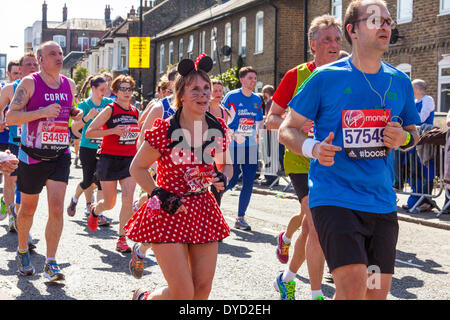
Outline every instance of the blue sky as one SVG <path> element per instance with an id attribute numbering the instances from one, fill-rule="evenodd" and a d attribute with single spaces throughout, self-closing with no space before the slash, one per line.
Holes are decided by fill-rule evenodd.
<path id="1" fill-rule="evenodd" d="M 0 53 L 8 53 L 8 60 L 20 58 L 23 54 L 24 36 L 25 28 L 42 19 L 42 5 L 45 0 L 0 0 Z M 62 9 L 65 3 L 68 9 L 68 18 L 91 18 L 104 19 L 104 10 L 107 4 L 111 6 L 111 18 L 119 16 L 125 17 L 133 5 L 136 10 L 141 0 L 46 0 L 48 8 L 47 16 L 49 21 L 62 21 Z M 9 46 L 18 46 L 18 48 L 12 48 Z"/>

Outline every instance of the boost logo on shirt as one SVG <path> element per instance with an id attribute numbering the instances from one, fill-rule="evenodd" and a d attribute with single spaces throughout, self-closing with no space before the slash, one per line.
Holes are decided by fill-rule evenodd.
<path id="1" fill-rule="evenodd" d="M 368 110 L 342 110 L 342 123 L 344 150 L 350 158 L 357 159 L 368 159 L 383 158 L 387 157 L 387 149 L 384 145 L 383 137 L 386 124 L 390 119 L 390 109 L 372 109 Z"/>

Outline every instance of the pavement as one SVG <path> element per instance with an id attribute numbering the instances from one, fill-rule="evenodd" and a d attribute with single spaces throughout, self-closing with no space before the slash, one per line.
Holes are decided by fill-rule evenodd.
<path id="1" fill-rule="evenodd" d="M 432 209 L 432 211 L 424 212 L 408 212 L 401 207 L 402 205 L 407 203 L 409 195 L 400 193 L 397 193 L 397 208 L 399 221 L 400 220 L 446 230 L 450 230 L 450 214 L 443 213 L 437 218 L 437 214 L 441 211 L 436 208 Z M 277 186 L 270 187 L 265 185 L 261 185 L 260 180 L 255 181 L 253 192 L 260 194 L 268 194 L 277 196 L 281 198 L 298 199 L 292 187 L 287 188 L 288 183 L 286 179 L 280 178 Z M 434 199 L 440 210 L 443 207 L 445 202 L 445 192 L 442 192 L 439 196 Z M 236 187 L 239 189 L 240 185 Z"/>

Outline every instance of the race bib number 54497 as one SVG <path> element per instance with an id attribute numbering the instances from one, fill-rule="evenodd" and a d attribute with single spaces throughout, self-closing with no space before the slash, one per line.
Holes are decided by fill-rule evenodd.
<path id="1" fill-rule="evenodd" d="M 343 143 L 345 151 L 350 158 L 357 159 L 368 159 L 383 158 L 387 157 L 388 148 L 384 146 L 384 142 L 383 140 L 386 123 L 390 121 L 390 109 L 372 109 L 368 110 L 342 110 Z"/>

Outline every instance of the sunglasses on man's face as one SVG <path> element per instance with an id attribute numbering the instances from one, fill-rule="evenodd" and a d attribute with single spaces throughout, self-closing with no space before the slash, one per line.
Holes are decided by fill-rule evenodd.
<path id="1" fill-rule="evenodd" d="M 133 90 L 133 88 L 131 87 L 119 87 L 119 89 L 118 87 L 119 91 L 125 92 L 129 91 L 127 92 L 132 92 Z"/>

